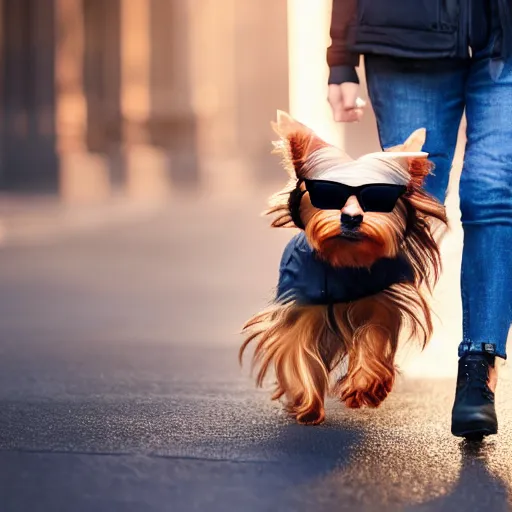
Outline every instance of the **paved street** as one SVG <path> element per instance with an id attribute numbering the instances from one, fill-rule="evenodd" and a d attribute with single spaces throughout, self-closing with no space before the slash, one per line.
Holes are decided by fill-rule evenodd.
<path id="1" fill-rule="evenodd" d="M 379 410 L 350 411 L 330 400 L 325 424 L 319 427 L 299 427 L 283 415 L 278 404 L 270 403 L 268 390 L 255 390 L 246 365 L 242 370 L 237 364 L 238 331 L 244 320 L 265 304 L 276 281 L 279 255 L 291 232 L 268 229 L 268 221 L 259 217 L 264 196 L 224 204 L 207 200 L 176 200 L 167 211 L 135 221 L 29 243 L 0 246 L 0 512 L 125 512 L 382 511 L 512 511 L 512 422 L 511 369 L 502 368 L 498 392 L 500 434 L 479 445 L 465 444 L 449 434 L 460 317 L 457 268 L 461 238 L 457 227 L 445 245 L 446 269 L 434 303 L 439 316 L 435 338 L 425 355 L 411 349 L 402 354 L 404 373 L 394 393 Z"/>

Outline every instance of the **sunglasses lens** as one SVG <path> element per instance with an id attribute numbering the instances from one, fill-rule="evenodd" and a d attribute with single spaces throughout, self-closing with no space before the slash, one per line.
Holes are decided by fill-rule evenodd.
<path id="1" fill-rule="evenodd" d="M 337 183 L 331 183 L 313 180 L 306 183 L 306 187 L 309 193 L 311 202 L 315 208 L 327 210 L 338 210 L 342 208 L 346 202 L 350 194 L 347 194 L 343 186 Z"/>
<path id="2" fill-rule="evenodd" d="M 398 185 L 369 185 L 360 192 L 361 205 L 365 211 L 373 212 L 388 213 L 392 211 L 401 195 L 405 192 L 405 187 Z"/>

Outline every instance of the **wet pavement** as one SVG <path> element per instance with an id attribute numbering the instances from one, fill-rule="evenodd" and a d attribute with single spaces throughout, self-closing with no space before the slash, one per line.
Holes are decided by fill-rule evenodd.
<path id="1" fill-rule="evenodd" d="M 176 201 L 168 210 L 142 221 L 35 243 L 0 247 L 0 508 L 2 512 L 106 511 L 240 512 L 265 511 L 512 511 L 512 396 L 506 396 L 512 381 L 510 368 L 502 368 L 497 398 L 501 433 L 480 444 L 468 444 L 449 435 L 449 418 L 453 395 L 459 313 L 456 267 L 460 251 L 460 237 L 456 229 L 445 249 L 446 269 L 434 302 L 439 315 L 433 344 L 423 355 L 413 348 L 401 354 L 404 372 L 394 392 L 379 410 L 352 411 L 333 401 L 328 402 L 326 423 L 318 427 L 300 427 L 283 414 L 278 404 L 270 402 L 268 389 L 255 390 L 247 368 L 237 365 L 238 330 L 245 319 L 265 304 L 275 283 L 280 253 L 291 232 L 268 229 L 266 220 L 259 218 L 263 196 L 234 202 Z"/>

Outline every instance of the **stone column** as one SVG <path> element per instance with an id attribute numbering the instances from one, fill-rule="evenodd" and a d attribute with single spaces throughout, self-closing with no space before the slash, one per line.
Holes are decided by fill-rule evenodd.
<path id="1" fill-rule="evenodd" d="M 57 146 L 60 159 L 60 191 L 63 201 L 73 203 L 88 203 L 102 201 L 110 196 L 110 186 L 109 169 L 103 156 L 89 152 L 87 146 L 87 108 L 84 90 L 83 72 L 84 52 L 84 21 L 82 0 L 56 0 L 57 41 L 56 46 L 56 118 Z"/>
<path id="2" fill-rule="evenodd" d="M 89 151 L 103 154 L 107 160 L 109 165 L 111 186 L 114 194 L 119 187 L 124 185 L 124 176 L 121 149 L 122 138 L 121 127 L 120 86 L 120 0 L 82 0 L 84 11 L 85 33 L 84 80 L 86 87 L 85 91 L 87 106 L 87 143 Z"/>
<path id="3" fill-rule="evenodd" d="M 189 31 L 189 69 L 193 94 L 192 99 L 198 125 L 197 132 L 201 179 L 204 188 L 214 194 L 239 196 L 279 173 L 279 166 L 274 155 L 270 155 L 273 135 L 269 123 L 275 118 L 276 109 L 288 109 L 288 78 L 286 44 L 286 11 L 284 3 L 271 0 L 256 2 L 242 2 L 238 0 L 187 0 Z"/>
<path id="4" fill-rule="evenodd" d="M 170 163 L 169 156 L 166 152 L 152 144 L 150 129 L 152 102 L 151 66 L 152 55 L 151 34 L 151 2 L 147 0 L 122 0 L 121 7 L 121 107 L 123 119 L 123 131 L 126 175 L 126 193 L 130 198 L 145 201 L 162 201 L 168 198 L 170 191 Z"/>
<path id="5" fill-rule="evenodd" d="M 256 2 L 235 2 L 235 94 L 237 115 L 235 119 L 236 123 L 237 146 L 241 149 L 242 158 L 248 162 L 250 178 L 257 185 L 264 185 L 268 182 L 280 183 L 287 177 L 280 165 L 278 158 L 271 153 L 272 147 L 271 141 L 276 138 L 269 123 L 276 118 L 276 110 L 289 110 L 288 46 L 287 41 L 287 2 L 267 0 Z"/>
<path id="6" fill-rule="evenodd" d="M 235 56 L 235 0 L 182 0 L 187 4 L 188 44 L 189 52 L 186 58 L 185 72 L 189 72 L 192 95 L 192 107 L 197 117 L 197 137 L 199 178 L 202 189 L 214 195 L 230 194 L 239 189 L 240 183 L 247 174 L 247 167 L 240 157 L 237 145 L 237 128 Z"/>
<path id="7" fill-rule="evenodd" d="M 5 158 L 4 137 L 3 128 L 0 122 L 0 187 L 2 187 L 4 179 L 4 164 Z M 5 85 L 5 75 L 4 66 L 0 64 L 0 93 L 5 97 L 4 91 Z M 5 30 L 4 32 L 0 37 L 0 55 L 5 60 Z M 0 27 L 4 28 L 4 13 L 5 9 L 4 0 L 0 0 Z M 5 119 L 5 110 L 4 101 L 0 101 L 0 119 Z"/>
<path id="8" fill-rule="evenodd" d="M 197 188 L 199 182 L 197 126 L 197 119 L 192 100 L 193 89 L 198 85 L 193 82 L 190 71 L 190 23 L 188 19 L 188 6 L 186 0 L 150 0 L 151 10 L 150 28 L 152 45 L 150 77 L 151 87 L 151 115 L 150 130 L 152 144 L 169 154 L 172 161 L 171 178 L 174 189 Z"/>

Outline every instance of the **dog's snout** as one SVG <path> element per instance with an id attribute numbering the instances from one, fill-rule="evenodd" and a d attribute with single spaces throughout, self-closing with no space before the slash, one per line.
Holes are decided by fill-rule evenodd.
<path id="1" fill-rule="evenodd" d="M 363 215 L 359 214 L 354 215 L 350 215 L 342 212 L 341 217 L 341 223 L 344 228 L 350 229 L 354 229 L 358 227 L 359 227 L 363 220 Z"/>

